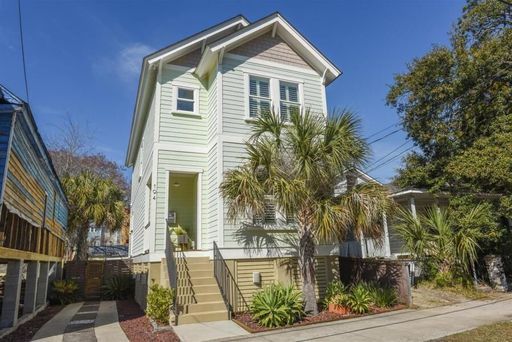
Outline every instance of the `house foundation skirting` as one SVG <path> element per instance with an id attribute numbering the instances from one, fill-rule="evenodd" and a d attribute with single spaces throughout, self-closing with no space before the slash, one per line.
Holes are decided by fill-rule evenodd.
<path id="1" fill-rule="evenodd" d="M 246 258 L 240 259 L 225 259 L 227 265 L 235 279 L 242 294 L 248 303 L 250 304 L 253 294 L 266 286 L 278 282 L 286 285 L 292 284 L 301 289 L 302 283 L 298 267 L 298 257 L 251 258 Z M 167 270 L 166 259 L 162 258 L 160 262 L 151 262 L 133 263 L 133 272 L 135 279 L 135 300 L 144 310 L 146 307 L 146 298 L 149 287 L 154 283 L 167 287 L 169 286 Z M 316 292 L 319 300 L 323 298 L 328 283 L 334 279 L 339 279 L 339 257 L 335 255 L 333 256 L 318 256 L 316 259 Z M 253 282 L 253 273 L 258 273 L 259 283 Z"/>

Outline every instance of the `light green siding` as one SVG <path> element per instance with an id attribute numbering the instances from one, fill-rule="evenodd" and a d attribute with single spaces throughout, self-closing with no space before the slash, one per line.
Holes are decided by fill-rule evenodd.
<path id="1" fill-rule="evenodd" d="M 169 142 L 192 145 L 205 145 L 207 142 L 208 120 L 207 116 L 208 110 L 208 92 L 203 84 L 193 75 L 188 71 L 172 69 L 168 67 L 164 67 L 162 73 L 161 107 L 160 128 L 160 142 Z M 185 115 L 173 113 L 173 83 L 178 84 L 199 87 L 199 112 L 200 116 Z"/>
<path id="2" fill-rule="evenodd" d="M 154 146 L 154 138 L 155 112 L 156 100 L 154 95 L 150 107 L 148 114 L 148 118 L 144 129 L 143 138 L 132 173 L 132 187 L 131 192 L 132 196 L 131 211 L 132 218 L 131 223 L 132 234 L 131 235 L 131 251 L 132 255 L 142 254 L 149 246 L 148 236 L 145 237 L 146 232 L 145 211 L 145 190 L 147 182 L 151 174 L 152 161 Z"/>
<path id="3" fill-rule="evenodd" d="M 259 75 L 271 75 L 273 78 L 286 80 L 289 79 L 303 81 L 303 88 L 305 108 L 309 108 L 313 111 L 319 113 L 323 112 L 323 86 L 319 75 L 308 72 L 303 72 L 289 69 L 284 66 L 282 68 L 274 66 L 258 64 L 250 60 L 243 62 L 233 58 L 225 57 L 222 67 L 223 75 L 223 116 L 222 118 L 224 134 L 233 134 L 246 136 L 250 136 L 250 128 L 246 121 L 245 104 L 245 95 L 244 73 Z"/>
<path id="4" fill-rule="evenodd" d="M 243 141 L 251 135 L 250 124 L 246 121 L 245 104 L 245 95 L 244 73 L 257 75 L 261 74 L 268 75 L 273 78 L 286 80 L 290 79 L 302 81 L 303 86 L 304 104 L 305 108 L 309 108 L 316 113 L 323 113 L 323 87 L 320 76 L 307 71 L 301 72 L 290 68 L 258 64 L 250 60 L 243 62 L 237 59 L 225 57 L 222 69 L 222 84 L 223 96 L 222 100 L 223 112 L 223 134 L 240 137 L 237 142 L 223 142 L 223 173 L 241 164 L 244 160 L 246 155 Z M 224 209 L 224 221 L 223 226 L 225 247 L 242 247 L 244 238 L 237 233 L 241 224 L 232 224 L 227 218 L 227 208 L 225 204 Z M 282 245 L 276 235 L 277 240 L 269 239 L 277 245 Z"/>
<path id="5" fill-rule="evenodd" d="M 158 172 L 157 183 L 156 206 L 155 246 L 155 251 L 165 251 L 165 235 L 166 223 L 165 218 L 167 217 L 166 208 L 166 202 L 168 195 L 168 171 L 179 169 L 180 170 L 206 170 L 207 164 L 207 155 L 202 153 L 182 152 L 163 150 L 159 150 L 158 157 Z M 201 213 L 202 215 L 201 224 L 202 239 L 206 238 L 206 218 L 208 213 L 207 198 L 207 192 L 202 190 L 201 205 Z M 206 190 L 207 186 L 205 172 L 202 172 L 201 181 L 201 188 Z"/>

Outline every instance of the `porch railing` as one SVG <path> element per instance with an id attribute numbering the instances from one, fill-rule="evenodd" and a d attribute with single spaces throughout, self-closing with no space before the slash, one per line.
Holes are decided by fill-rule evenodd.
<path id="1" fill-rule="evenodd" d="M 172 305 L 172 310 L 175 316 L 176 320 L 177 320 L 179 312 L 178 311 L 177 280 L 178 275 L 177 266 L 175 255 L 174 247 L 172 242 L 170 239 L 170 235 L 167 229 L 167 240 L 168 242 L 166 248 L 166 261 L 169 280 L 169 284 L 174 294 L 174 299 Z"/>
<path id="2" fill-rule="evenodd" d="M 234 313 L 238 313 L 248 311 L 248 306 L 238 286 L 225 261 L 215 241 L 213 243 L 214 271 L 214 275 L 229 313 L 229 318 L 231 319 Z"/>
<path id="3" fill-rule="evenodd" d="M 189 270 L 184 252 L 176 249 L 172 241 L 171 241 L 169 232 L 167 232 L 168 241 L 166 251 L 166 259 L 169 279 L 170 287 L 174 293 L 174 301 L 172 306 L 172 310 L 175 317 L 175 324 L 177 324 L 180 314 L 184 313 L 184 309 L 187 304 L 192 304 L 197 302 L 191 279 Z"/>

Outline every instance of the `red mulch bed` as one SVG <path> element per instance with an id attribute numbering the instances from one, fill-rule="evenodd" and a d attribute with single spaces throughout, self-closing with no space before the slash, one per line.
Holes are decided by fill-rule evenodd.
<path id="1" fill-rule="evenodd" d="M 35 317 L 21 325 L 14 331 L 8 335 L 0 339 L 0 342 L 26 342 L 30 341 L 39 329 L 59 312 L 63 309 L 64 306 L 49 306 L 35 316 Z"/>
<path id="2" fill-rule="evenodd" d="M 121 300 L 117 302 L 117 310 L 121 327 L 131 342 L 146 342 L 150 341 L 159 342 L 179 342 L 180 340 L 178 336 L 171 330 L 167 330 L 158 332 L 154 332 L 151 324 L 149 320 L 136 302 L 132 300 Z"/>
<path id="3" fill-rule="evenodd" d="M 387 312 L 399 310 L 406 308 L 408 306 L 402 305 L 397 305 L 389 309 L 380 308 L 374 308 L 368 313 L 363 315 L 353 314 L 343 315 L 326 311 L 322 311 L 317 315 L 304 317 L 304 319 L 293 324 L 282 327 L 270 328 L 261 326 L 256 322 L 254 321 L 249 313 L 236 314 L 233 319 L 238 324 L 243 328 L 251 333 L 261 332 L 279 329 L 284 329 L 293 327 L 309 325 L 312 324 L 328 322 L 353 318 L 371 315 Z"/>

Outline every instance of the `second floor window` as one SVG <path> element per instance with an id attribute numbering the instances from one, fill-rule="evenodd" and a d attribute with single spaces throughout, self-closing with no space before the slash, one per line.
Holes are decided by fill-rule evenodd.
<path id="1" fill-rule="evenodd" d="M 265 111 L 269 111 L 271 106 L 270 87 L 270 79 L 266 78 L 258 77 L 254 76 L 250 76 L 249 81 L 249 116 L 252 118 L 256 118 L 260 113 Z"/>
<path id="2" fill-rule="evenodd" d="M 295 111 L 300 111 L 299 88 L 297 83 L 293 83 L 281 81 L 279 82 L 280 102 L 280 114 L 283 121 L 290 121 L 290 114 Z"/>
<path id="3" fill-rule="evenodd" d="M 178 112 L 196 114 L 198 110 L 197 95 L 198 91 L 196 89 L 179 86 L 175 86 L 175 110 Z"/>

